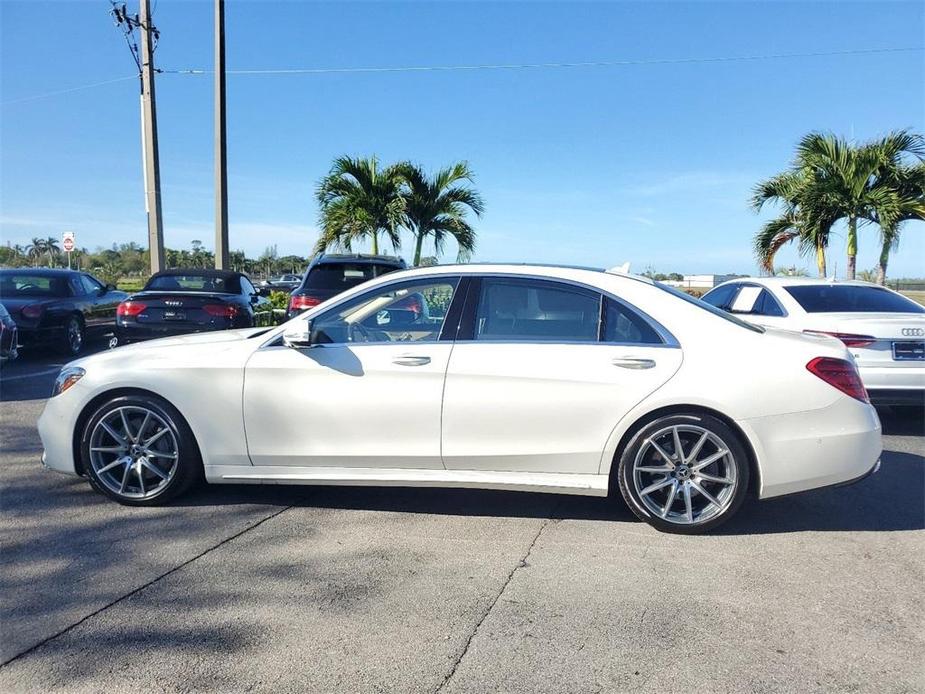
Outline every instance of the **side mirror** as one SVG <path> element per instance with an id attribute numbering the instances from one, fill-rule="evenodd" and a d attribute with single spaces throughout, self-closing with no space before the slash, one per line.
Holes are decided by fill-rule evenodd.
<path id="1" fill-rule="evenodd" d="M 117 290 L 117 289 L 116 285 L 110 283 L 105 286 L 105 287 L 107 291 L 113 291 Z"/>
<path id="2" fill-rule="evenodd" d="M 282 337 L 284 344 L 288 347 L 296 349 L 308 348 L 312 346 L 312 321 L 297 321 L 295 325 L 287 328 Z"/>

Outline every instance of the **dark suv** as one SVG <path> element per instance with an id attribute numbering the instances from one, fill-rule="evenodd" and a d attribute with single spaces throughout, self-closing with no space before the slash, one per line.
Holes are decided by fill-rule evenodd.
<path id="1" fill-rule="evenodd" d="M 288 313 L 289 318 L 359 284 L 388 273 L 406 268 L 405 260 L 396 257 L 377 255 L 345 254 L 323 254 L 313 259 L 306 271 L 301 283 L 291 294 Z"/>

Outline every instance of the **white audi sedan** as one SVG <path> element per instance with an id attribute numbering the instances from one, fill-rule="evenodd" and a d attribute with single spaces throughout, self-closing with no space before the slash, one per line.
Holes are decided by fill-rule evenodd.
<path id="1" fill-rule="evenodd" d="M 743 278 L 720 284 L 704 296 L 703 301 L 760 325 L 832 336 L 841 340 L 852 353 L 870 398 L 876 405 L 925 406 L 925 307 L 890 289 L 866 282 L 782 277 L 767 278 Z"/>
<path id="2" fill-rule="evenodd" d="M 880 426 L 847 348 L 838 339 L 760 328 L 645 278 L 587 269 L 512 265 L 468 265 L 424 268 L 393 273 L 356 287 L 273 329 L 249 329 L 164 339 L 119 348 L 72 362 L 62 370 L 39 423 L 48 468 L 86 476 L 96 489 L 120 503 L 148 506 L 176 497 L 202 476 L 210 483 L 313 484 L 472 487 L 603 496 L 620 493 L 634 514 L 661 530 L 695 534 L 715 527 L 734 514 L 747 496 L 765 498 L 854 481 L 877 469 L 881 449 Z"/>

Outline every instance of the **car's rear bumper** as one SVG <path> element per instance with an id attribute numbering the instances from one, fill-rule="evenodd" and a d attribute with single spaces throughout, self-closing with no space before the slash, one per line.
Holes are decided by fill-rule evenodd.
<path id="1" fill-rule="evenodd" d="M 900 362 L 886 366 L 867 366 L 863 364 L 858 364 L 858 370 L 867 391 L 890 390 L 916 390 L 920 392 L 925 392 L 925 362 Z"/>
<path id="2" fill-rule="evenodd" d="M 875 409 L 870 405 L 846 396 L 838 398 L 832 405 L 822 409 L 749 419 L 741 422 L 755 445 L 759 463 L 760 482 L 759 497 L 766 498 L 851 482 L 868 474 L 876 465 L 882 450 L 880 422 Z"/>
<path id="3" fill-rule="evenodd" d="M 208 325 L 190 324 L 179 324 L 173 325 L 161 323 L 142 325 L 130 323 L 117 325 L 115 332 L 118 344 L 124 344 L 161 338 L 179 336 L 203 332 L 209 332 L 249 326 L 236 326 L 230 323 L 226 325 L 212 324 Z"/>
<path id="4" fill-rule="evenodd" d="M 868 389 L 868 393 L 872 403 L 878 406 L 925 406 L 925 389 L 913 388 L 908 388 L 904 389 Z"/>

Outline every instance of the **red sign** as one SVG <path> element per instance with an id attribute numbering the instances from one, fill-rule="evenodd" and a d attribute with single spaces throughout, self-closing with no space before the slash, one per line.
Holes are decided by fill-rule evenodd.
<path id="1" fill-rule="evenodd" d="M 67 252 L 72 252 L 75 246 L 73 238 L 65 238 L 63 241 L 63 250 Z"/>

